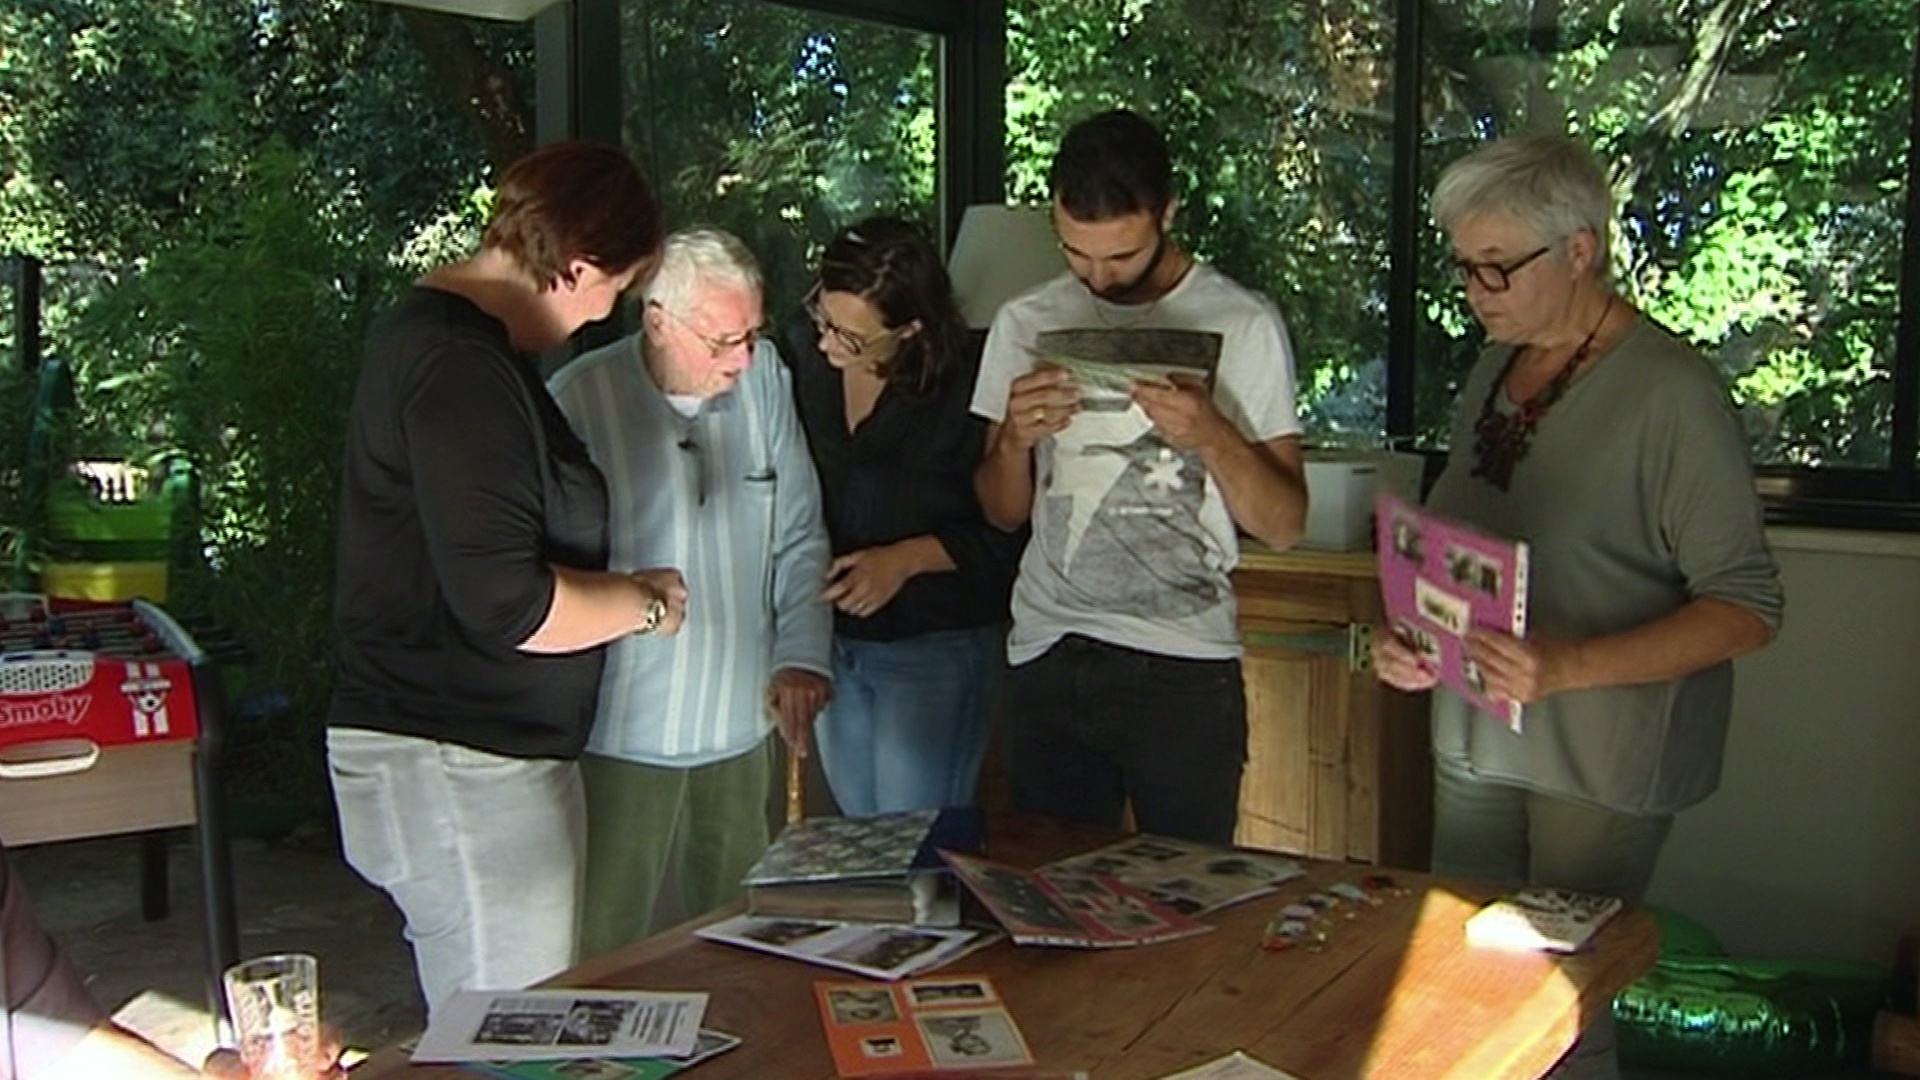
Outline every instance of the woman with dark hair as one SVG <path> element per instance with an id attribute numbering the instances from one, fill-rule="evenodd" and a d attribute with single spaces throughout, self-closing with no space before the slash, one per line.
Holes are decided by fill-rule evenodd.
<path id="1" fill-rule="evenodd" d="M 647 180 L 618 147 L 566 141 L 535 150 L 501 175 L 490 222 L 476 255 L 429 271 L 371 333 L 350 416 L 338 542 L 335 623 L 340 639 L 339 673 L 327 721 L 329 762 L 347 860 L 400 907 L 429 1010 L 460 989 L 523 987 L 573 963 L 585 804 L 577 762 L 594 718 L 605 643 L 632 633 L 673 633 L 683 617 L 687 592 L 678 570 L 609 572 L 608 495 L 602 475 L 546 390 L 531 358 L 602 318 L 656 267 L 664 237 L 658 204 Z"/>
<path id="2" fill-rule="evenodd" d="M 859 815 L 971 803 L 985 747 L 987 690 L 1003 644 L 1011 577 L 1024 538 L 994 529 L 983 517 L 970 478 L 982 454 L 985 425 L 968 410 L 977 368 L 940 256 L 920 228 L 898 218 L 876 217 L 842 231 L 827 245 L 805 314 L 785 328 L 783 353 L 793 372 L 797 405 L 820 479 L 833 552 L 824 597 L 835 606 L 834 698 L 815 727 L 824 771 L 842 812 Z"/>

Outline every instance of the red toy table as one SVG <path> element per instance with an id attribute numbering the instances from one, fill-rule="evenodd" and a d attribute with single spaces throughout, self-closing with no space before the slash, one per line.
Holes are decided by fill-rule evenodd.
<path id="1" fill-rule="evenodd" d="M 146 833 L 144 909 L 154 919 L 166 910 L 164 829 L 196 825 L 205 911 L 209 997 L 216 1016 L 225 1016 L 219 973 L 237 959 L 238 947 L 229 849 L 217 776 L 223 698 L 217 673 L 195 641 L 162 610 L 147 602 L 113 603 L 50 600 L 36 595 L 0 594 L 0 837 L 9 847 L 124 833 Z"/>

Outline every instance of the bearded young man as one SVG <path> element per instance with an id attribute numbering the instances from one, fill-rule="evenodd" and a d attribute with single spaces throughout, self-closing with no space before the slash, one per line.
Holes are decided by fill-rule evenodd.
<path id="1" fill-rule="evenodd" d="M 1094 116 L 1070 128 L 1052 165 L 1053 220 L 1069 271 L 1004 305 L 990 331 L 971 408 L 992 423 L 975 483 L 988 519 L 1004 530 L 1033 525 L 1013 594 L 1005 693 L 1006 753 L 1016 807 L 1072 821 L 1117 826 L 1129 804 L 1142 831 L 1212 842 L 1231 841 L 1245 756 L 1246 724 L 1236 606 L 1228 575 L 1237 562 L 1239 529 L 1280 550 L 1293 544 L 1304 526 L 1306 502 L 1292 356 L 1286 326 L 1272 304 L 1191 255 L 1167 233 L 1177 209 L 1167 144 L 1151 122 L 1122 109 Z M 1065 342 L 1098 340 L 1132 359 L 1171 343 L 1189 374 L 1133 382 L 1126 392 L 1081 383 L 1057 362 Z"/>

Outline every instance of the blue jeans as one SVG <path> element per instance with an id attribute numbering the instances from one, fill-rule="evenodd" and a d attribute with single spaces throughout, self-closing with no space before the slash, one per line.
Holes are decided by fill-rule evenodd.
<path id="1" fill-rule="evenodd" d="M 972 804 L 987 741 L 986 710 L 1005 640 L 1005 627 L 991 626 L 974 629 L 936 632 L 890 642 L 875 642 L 836 637 L 833 648 L 834 697 L 814 728 L 824 774 L 842 812 L 851 816 Z"/>
<path id="2" fill-rule="evenodd" d="M 1238 798 L 1246 755 L 1247 721 L 1241 668 L 1238 659 L 1199 660 L 1162 656 L 1070 634 L 1033 661 L 1007 669 L 1003 706 L 1006 758 L 1016 809 L 1078 823 L 1118 827 L 1130 803 L 1137 827 L 1144 832 L 1208 843 L 1231 843 L 1238 817 Z"/>

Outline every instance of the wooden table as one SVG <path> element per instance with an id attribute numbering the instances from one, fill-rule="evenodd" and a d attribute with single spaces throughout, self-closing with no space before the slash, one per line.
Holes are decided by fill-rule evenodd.
<path id="1" fill-rule="evenodd" d="M 1307 876 L 1268 896 L 1207 916 L 1217 931 L 1174 943 L 1104 951 L 1019 947 L 1003 943 L 958 961 L 942 973 L 985 973 L 1001 992 L 1042 1068 L 1087 1070 L 1095 1080 L 1150 1080 L 1239 1049 L 1305 1080 L 1440 1078 L 1533 1080 L 1569 1047 L 1582 1024 L 1656 959 L 1657 925 L 1645 911 L 1628 911 L 1604 928 L 1588 953 L 1572 957 L 1467 950 L 1463 920 L 1496 890 L 1393 871 L 1399 890 L 1375 906 L 1342 905 L 1324 949 L 1265 952 L 1258 945 L 1264 925 L 1287 900 L 1339 881 L 1360 882 L 1375 868 L 1314 861 Z M 811 993 L 812 982 L 849 975 L 694 939 L 689 924 L 578 966 L 552 983 L 711 992 L 706 1025 L 744 1036 L 744 1044 L 687 1074 L 700 1080 L 818 1080 L 835 1076 Z M 994 822 L 989 847 L 995 858 L 1032 865 L 1094 846 L 1107 838 L 1029 818 Z M 452 1080 L 473 1075 L 449 1066 L 407 1066 L 403 1054 L 389 1048 L 355 1071 L 357 1079 Z"/>

